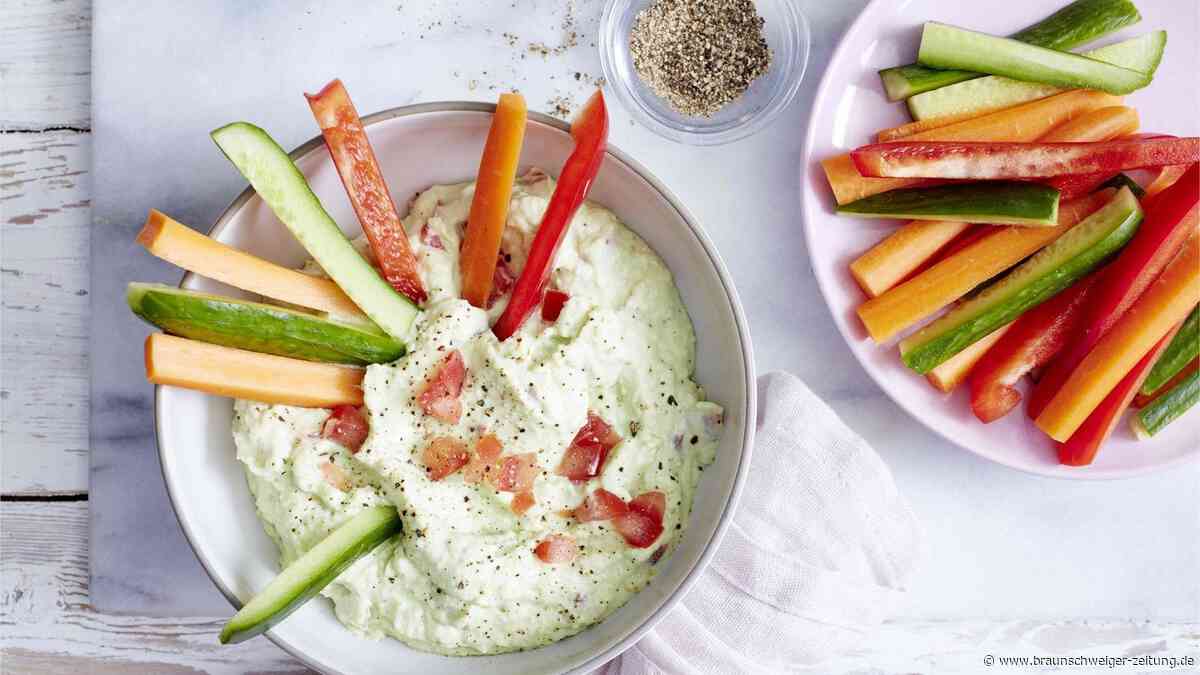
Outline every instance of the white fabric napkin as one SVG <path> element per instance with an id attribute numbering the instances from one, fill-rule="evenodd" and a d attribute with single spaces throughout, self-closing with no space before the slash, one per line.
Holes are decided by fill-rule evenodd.
<path id="1" fill-rule="evenodd" d="M 905 499 L 898 492 L 888 469 L 876 453 L 797 377 L 776 371 L 759 378 L 759 419 L 750 473 L 735 518 L 713 560 L 694 587 L 670 615 L 627 652 L 595 671 L 593 675 L 696 675 L 780 673 L 817 662 L 862 643 L 902 599 L 920 547 L 920 531 Z"/>

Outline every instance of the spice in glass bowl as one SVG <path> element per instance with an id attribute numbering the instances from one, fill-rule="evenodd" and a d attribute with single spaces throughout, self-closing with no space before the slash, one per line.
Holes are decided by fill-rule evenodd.
<path id="1" fill-rule="evenodd" d="M 764 22 L 751 0 L 656 0 L 639 13 L 630 32 L 629 43 L 634 68 L 643 81 L 678 112 L 685 115 L 709 117 L 741 96 L 755 79 L 767 72 L 772 55 L 763 33 Z"/>

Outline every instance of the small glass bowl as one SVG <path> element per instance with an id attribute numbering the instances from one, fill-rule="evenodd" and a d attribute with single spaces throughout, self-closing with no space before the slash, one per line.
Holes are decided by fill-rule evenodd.
<path id="1" fill-rule="evenodd" d="M 810 40 L 809 26 L 796 0 L 753 0 L 759 14 L 764 20 L 764 34 L 772 53 L 772 60 L 767 72 L 754 81 L 742 96 L 707 118 L 680 114 L 643 82 L 634 68 L 629 45 L 629 35 L 638 13 L 655 0 L 610 0 L 601 18 L 599 44 L 604 75 L 622 104 L 638 122 L 670 140 L 695 145 L 716 145 L 730 142 L 760 131 L 781 112 L 796 94 L 803 78 L 809 54 Z"/>

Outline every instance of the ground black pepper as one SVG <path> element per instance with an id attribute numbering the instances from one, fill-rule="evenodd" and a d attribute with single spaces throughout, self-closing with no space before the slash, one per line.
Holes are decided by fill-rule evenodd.
<path id="1" fill-rule="evenodd" d="M 708 117 L 741 96 L 754 80 L 767 72 L 772 55 L 763 34 L 764 23 L 751 0 L 657 0 L 639 13 L 630 34 L 630 46 L 634 67 L 643 81 L 680 113 Z"/>

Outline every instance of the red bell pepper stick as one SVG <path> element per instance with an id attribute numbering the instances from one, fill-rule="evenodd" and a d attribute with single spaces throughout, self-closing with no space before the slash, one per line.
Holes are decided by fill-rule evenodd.
<path id="1" fill-rule="evenodd" d="M 1057 453 L 1061 464 L 1073 466 L 1087 466 L 1093 461 L 1099 449 L 1117 425 L 1158 358 L 1167 347 L 1180 327 L 1176 326 L 1151 349 L 1099 404 L 1067 441 L 1058 444 Z"/>
<path id="2" fill-rule="evenodd" d="M 1179 251 L 1187 237 L 1196 230 L 1200 217 L 1200 164 L 1192 164 L 1183 177 L 1158 195 L 1148 204 L 1145 218 L 1138 232 L 1113 263 L 1103 270 L 1103 278 L 1089 299 L 1081 329 L 1057 358 L 1053 360 L 1030 396 L 1028 411 L 1031 418 L 1037 418 L 1095 344 L 1100 340 L 1156 278 Z"/>
<path id="3" fill-rule="evenodd" d="M 418 272 L 417 262 L 409 244 L 407 236 L 360 119 L 342 83 L 336 78 L 315 95 L 305 94 L 348 195 L 384 277 L 393 288 L 419 305 L 428 297 Z"/>
<path id="4" fill-rule="evenodd" d="M 866 177 L 961 179 L 1020 179 L 1121 171 L 1131 169 L 1200 162 L 1200 137 L 1183 138 L 1136 138 L 1087 143 L 1019 143 L 904 141 L 864 146 L 850 153 L 858 171 Z"/>
<path id="5" fill-rule="evenodd" d="M 971 407 L 977 418 L 985 424 L 1003 417 L 1019 404 L 1022 396 L 1015 386 L 1020 379 L 1032 370 L 1049 362 L 1062 348 L 1081 320 L 1083 307 L 1099 274 L 1093 273 L 1051 299 L 1020 316 L 1009 331 L 988 350 L 970 374 Z"/>
<path id="6" fill-rule="evenodd" d="M 492 328 L 494 333 L 501 342 L 517 331 L 535 307 L 539 305 L 553 267 L 553 260 L 572 217 L 585 199 L 591 184 L 598 173 L 605 154 L 609 122 L 602 92 L 597 90 L 571 123 L 571 133 L 576 145 L 563 167 L 556 186 L 530 248 L 525 265 L 515 285 L 508 306 Z"/>
<path id="7" fill-rule="evenodd" d="M 1072 199 L 1092 192 L 1107 181 L 1121 173 L 1120 171 L 1111 170 L 1097 173 L 1077 174 L 1057 176 L 1042 180 L 1043 183 L 1060 190 L 1062 200 Z M 1175 138 L 1174 136 L 1159 134 L 1143 133 L 1125 137 L 1126 140 L 1135 139 L 1164 139 Z M 1160 174 L 1167 169 L 1173 169 L 1179 167 L 1160 167 L 1156 169 Z M 1178 179 L 1180 171 L 1173 176 Z M 1159 190 L 1167 186 L 1162 185 Z"/>

